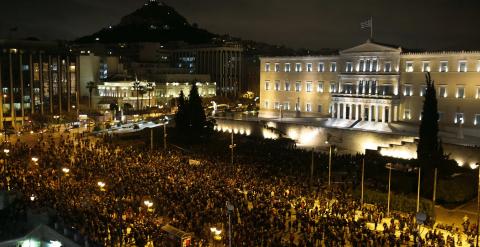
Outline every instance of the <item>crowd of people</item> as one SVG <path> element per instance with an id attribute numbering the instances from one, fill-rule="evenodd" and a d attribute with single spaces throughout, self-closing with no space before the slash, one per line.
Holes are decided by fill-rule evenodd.
<path id="1" fill-rule="evenodd" d="M 251 158 L 247 164 L 238 159 L 233 167 L 225 157 L 194 153 L 187 154 L 171 147 L 167 151 L 121 146 L 99 139 L 74 137 L 67 133 L 59 138 L 49 136 L 41 137 L 35 144 L 16 143 L 8 147 L 10 152 L 3 154 L 1 188 L 19 193 L 18 202 L 5 219 L 17 220 L 25 216 L 28 208 L 37 210 L 52 209 L 56 216 L 54 221 L 72 227 L 88 239 L 90 246 L 147 246 L 166 246 L 170 239 L 160 226 L 168 224 L 193 235 L 192 246 L 224 245 L 229 242 L 228 225 L 230 216 L 232 229 L 231 238 L 232 246 L 459 246 L 464 235 L 460 232 L 455 234 L 441 230 L 430 230 L 425 234 L 421 234 L 412 214 L 392 214 L 388 218 L 383 207 L 374 205 L 364 206 L 351 196 L 351 184 L 345 183 L 328 186 L 322 180 L 308 181 L 308 174 L 290 173 L 291 169 L 281 169 L 267 159 L 257 160 Z M 222 230 L 220 238 L 214 238 L 213 227 Z M 227 209 L 226 202 L 233 205 L 233 212 Z M 469 242 L 473 244 L 473 235 Z"/>

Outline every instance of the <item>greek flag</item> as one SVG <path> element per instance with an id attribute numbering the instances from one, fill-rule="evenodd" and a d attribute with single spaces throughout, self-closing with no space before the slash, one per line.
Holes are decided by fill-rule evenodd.
<path id="1" fill-rule="evenodd" d="M 360 23 L 361 29 L 367 29 L 372 28 L 372 19 L 370 19 L 366 21 Z"/>

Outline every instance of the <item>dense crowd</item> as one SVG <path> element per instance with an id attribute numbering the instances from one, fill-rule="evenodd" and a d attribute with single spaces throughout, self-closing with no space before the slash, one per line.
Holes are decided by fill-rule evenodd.
<path id="1" fill-rule="evenodd" d="M 409 245 L 422 246 L 459 246 L 461 233 L 447 234 L 443 231 L 430 231 L 422 237 L 415 223 L 413 214 L 395 214 L 387 220 L 384 208 L 372 205 L 363 206 L 351 196 L 351 184 L 345 183 L 329 187 L 319 179 L 310 184 L 306 176 L 299 175 L 292 176 L 289 171 L 281 170 L 267 160 L 257 161 L 253 159 L 247 164 L 236 164 L 233 168 L 224 157 L 201 154 L 186 154 L 179 150 L 153 151 L 118 146 L 109 142 L 91 138 L 78 138 L 68 135 L 59 138 L 42 137 L 33 146 L 18 142 L 9 148 L 9 154 L 3 158 L 1 187 L 22 193 L 21 202 L 12 213 L 11 221 L 16 219 L 30 208 L 38 210 L 50 208 L 56 212 L 56 221 L 75 228 L 95 246 L 137 245 L 166 246 L 168 238 L 159 226 L 169 224 L 193 235 L 193 246 L 205 246 L 216 241 L 225 245 L 228 241 L 228 217 L 230 212 L 233 246 L 401 246 Z M 210 227 L 222 229 L 222 240 L 214 240 Z M 233 212 L 227 211 L 226 201 L 234 206 Z M 147 206 L 146 201 L 152 202 L 153 206 Z M 191 158 L 200 162 L 190 162 Z"/>

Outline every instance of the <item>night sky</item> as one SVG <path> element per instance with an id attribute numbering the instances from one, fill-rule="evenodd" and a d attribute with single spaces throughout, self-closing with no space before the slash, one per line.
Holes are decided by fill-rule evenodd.
<path id="1" fill-rule="evenodd" d="M 327 48 L 346 48 L 364 41 L 369 37 L 369 32 L 360 29 L 360 22 L 374 16 L 374 37 L 376 41 L 399 45 L 406 48 L 437 49 L 473 49 L 480 50 L 480 20 L 479 16 L 480 1 L 476 0 L 338 0 L 300 0 L 294 1 L 278 0 L 164 0 L 192 23 L 198 23 L 200 27 L 219 34 L 229 33 L 233 36 L 276 44 L 282 44 L 296 48 L 303 47 L 312 49 Z M 8 37 L 8 30 L 13 27 L 19 27 L 13 37 L 20 38 L 32 36 L 42 39 L 72 39 L 95 32 L 101 28 L 118 23 L 121 17 L 132 12 L 146 1 L 139 0 L 2 0 L 0 11 L 0 38 Z"/>

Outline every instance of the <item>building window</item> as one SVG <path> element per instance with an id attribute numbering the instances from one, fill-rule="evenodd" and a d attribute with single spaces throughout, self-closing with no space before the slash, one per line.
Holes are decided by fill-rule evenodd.
<path id="1" fill-rule="evenodd" d="M 270 90 L 270 81 L 265 81 L 265 89 L 266 91 Z"/>
<path id="2" fill-rule="evenodd" d="M 318 72 L 324 72 L 325 66 L 324 68 L 324 63 L 319 63 L 318 66 Z"/>
<path id="3" fill-rule="evenodd" d="M 291 64 L 290 63 L 286 63 L 285 66 L 285 72 L 290 72 L 291 70 Z"/>
<path id="4" fill-rule="evenodd" d="M 267 101 L 265 101 L 265 109 L 268 109 L 269 107 L 269 102 Z"/>
<path id="5" fill-rule="evenodd" d="M 391 72 L 391 62 L 385 62 L 384 67 L 384 72 Z"/>
<path id="6" fill-rule="evenodd" d="M 295 84 L 295 90 L 296 92 L 300 92 L 301 90 L 301 82 L 299 81 L 298 80 Z"/>
<path id="7" fill-rule="evenodd" d="M 346 62 L 346 70 L 344 71 L 348 72 L 352 72 L 352 62 Z"/>
<path id="8" fill-rule="evenodd" d="M 467 61 L 459 61 L 458 68 L 458 72 L 467 72 Z"/>
<path id="9" fill-rule="evenodd" d="M 275 110 L 279 110 L 280 109 L 280 105 L 279 102 L 274 102 L 274 108 Z"/>
<path id="10" fill-rule="evenodd" d="M 275 67 L 274 68 L 275 72 L 280 72 L 280 64 L 279 63 L 275 63 Z"/>
<path id="11" fill-rule="evenodd" d="M 369 59 L 367 59 L 365 63 L 365 72 L 370 72 L 371 70 L 371 60 Z"/>
<path id="12" fill-rule="evenodd" d="M 312 92 L 312 82 L 307 82 L 306 85 L 306 92 Z"/>
<path id="13" fill-rule="evenodd" d="M 441 61 L 440 64 L 439 72 L 448 72 L 448 62 L 446 61 Z"/>
<path id="14" fill-rule="evenodd" d="M 306 106 L 306 110 L 307 112 L 311 112 L 312 110 L 311 104 L 309 103 L 307 103 Z"/>
<path id="15" fill-rule="evenodd" d="M 301 63 L 296 63 L 295 66 L 295 71 L 297 72 L 301 72 L 302 70 L 302 68 Z"/>
<path id="16" fill-rule="evenodd" d="M 318 105 L 317 107 L 317 111 L 318 113 L 322 113 L 322 105 Z"/>
<path id="17" fill-rule="evenodd" d="M 280 81 L 275 81 L 275 86 L 274 84 L 275 90 L 276 91 L 280 91 Z"/>
<path id="18" fill-rule="evenodd" d="M 439 89 L 439 97 L 444 98 L 448 97 L 447 96 L 447 87 L 445 86 L 440 86 Z"/>
<path id="19" fill-rule="evenodd" d="M 283 106 L 283 110 L 290 110 L 290 106 L 289 102 L 284 102 Z"/>
<path id="20" fill-rule="evenodd" d="M 410 120 L 411 118 L 411 110 L 406 108 L 405 110 L 404 108 L 404 119 Z"/>
<path id="21" fill-rule="evenodd" d="M 428 61 L 423 61 L 422 64 L 422 72 L 430 72 L 430 62 Z"/>
<path id="22" fill-rule="evenodd" d="M 335 82 L 330 82 L 330 93 L 335 93 L 337 89 L 336 84 Z"/>
<path id="23" fill-rule="evenodd" d="M 480 124 L 480 114 L 475 114 L 474 121 L 474 125 L 476 125 Z"/>
<path id="24" fill-rule="evenodd" d="M 359 70 L 357 71 L 362 72 L 364 71 L 364 60 L 360 60 L 359 63 Z"/>
<path id="25" fill-rule="evenodd" d="M 323 93 L 324 89 L 323 81 L 319 81 L 317 87 L 317 92 L 319 93 Z"/>
<path id="26" fill-rule="evenodd" d="M 420 96 L 424 96 L 426 92 L 426 86 L 420 86 L 420 91 L 419 89 L 420 95 Z"/>
<path id="27" fill-rule="evenodd" d="M 336 62 L 331 62 L 330 65 L 330 72 L 336 72 Z"/>
<path id="28" fill-rule="evenodd" d="M 285 81 L 285 91 L 290 91 L 290 82 L 289 81 Z"/>
<path id="29" fill-rule="evenodd" d="M 404 96 L 413 96 L 412 87 L 412 85 L 404 85 Z"/>
<path id="30" fill-rule="evenodd" d="M 377 72 L 377 69 L 378 63 L 376 59 L 375 59 L 373 60 L 372 61 L 372 72 Z"/>
<path id="31" fill-rule="evenodd" d="M 312 72 L 312 63 L 307 63 L 307 72 Z"/>
<path id="32" fill-rule="evenodd" d="M 442 112 L 438 112 L 438 120 L 439 122 L 443 120 L 444 116 L 444 113 Z"/>
<path id="33" fill-rule="evenodd" d="M 265 72 L 270 72 L 270 63 L 265 63 Z"/>
<path id="34" fill-rule="evenodd" d="M 407 61 L 406 64 L 405 71 L 408 72 L 413 72 L 414 70 L 413 66 L 413 62 L 411 61 Z"/>
<path id="35" fill-rule="evenodd" d="M 460 98 L 461 99 L 465 98 L 465 88 L 463 86 L 459 86 L 458 88 L 457 86 L 456 93 L 456 98 Z"/>
<path id="36" fill-rule="evenodd" d="M 455 124 L 459 123 L 457 124 L 463 124 L 464 122 L 464 113 L 457 113 L 459 112 L 455 113 L 455 117 L 454 122 Z"/>

